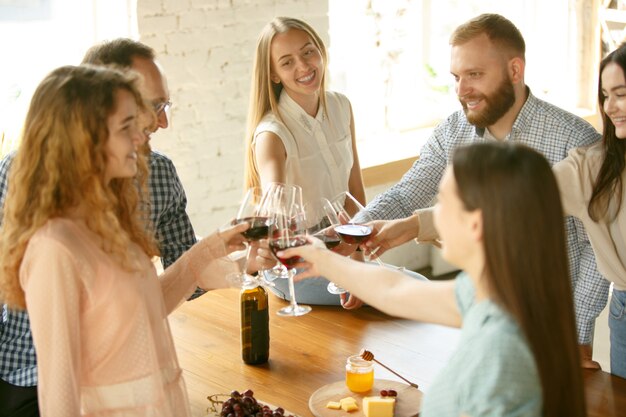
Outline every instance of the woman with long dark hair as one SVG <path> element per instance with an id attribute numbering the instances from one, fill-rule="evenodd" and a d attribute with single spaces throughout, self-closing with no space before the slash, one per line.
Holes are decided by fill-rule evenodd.
<path id="1" fill-rule="evenodd" d="M 432 212 L 437 233 L 443 242 L 442 257 L 465 271 L 454 281 L 424 282 L 411 279 L 396 271 L 350 261 L 315 244 L 290 249 L 279 256 L 302 256 L 305 261 L 298 266 L 306 268 L 301 277 L 322 274 L 353 293 L 365 302 L 391 315 L 463 328 L 459 346 L 433 383 L 424 399 L 421 416 L 456 416 L 462 415 L 535 416 L 585 416 L 585 407 L 572 301 L 566 254 L 563 215 L 557 185 L 549 164 L 540 154 L 524 146 L 499 143 L 479 143 L 457 149 L 440 185 L 437 203 Z M 429 216 L 423 216 L 424 223 L 431 221 Z"/>

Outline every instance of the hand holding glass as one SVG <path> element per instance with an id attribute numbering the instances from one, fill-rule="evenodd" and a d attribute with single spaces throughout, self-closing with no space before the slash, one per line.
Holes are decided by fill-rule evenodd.
<path id="1" fill-rule="evenodd" d="M 348 192 L 344 192 L 333 198 L 331 203 L 341 224 L 335 228 L 339 236 L 344 243 L 361 245 L 367 242 L 373 233 L 373 227 L 365 224 L 374 220 L 361 203 L 353 196 Z M 373 258 L 380 266 L 384 266 L 381 260 L 377 257 Z"/>
<path id="2" fill-rule="evenodd" d="M 329 200 L 323 198 L 318 201 L 307 203 L 305 210 L 307 233 L 321 240 L 325 245 L 327 249 L 331 250 L 335 248 L 341 243 L 341 239 L 336 230 L 341 224 L 336 212 Z M 341 294 L 346 293 L 346 290 L 338 286 L 332 282 L 328 282 L 327 289 L 331 294 Z"/>
<path id="3" fill-rule="evenodd" d="M 305 236 L 304 219 L 304 211 L 302 205 L 291 203 L 291 208 L 285 208 L 278 213 L 274 214 L 270 227 L 270 248 L 275 257 L 288 269 L 288 282 L 290 297 L 290 305 L 279 310 L 277 313 L 284 316 L 298 316 L 306 314 L 311 311 L 311 307 L 298 305 L 296 301 L 295 291 L 293 279 L 295 274 L 295 270 L 294 265 L 302 260 L 300 257 L 296 256 L 288 258 L 282 258 L 277 256 L 277 252 L 290 248 L 304 245 L 308 243 Z"/>
<path id="4" fill-rule="evenodd" d="M 269 201 L 262 191 L 259 187 L 252 187 L 247 191 L 238 211 L 236 219 L 233 220 L 233 224 L 248 222 L 251 226 L 241 234 L 246 238 L 246 244 L 247 248 L 244 263 L 242 270 L 239 274 L 231 274 L 229 277 L 230 284 L 237 287 L 247 287 L 259 285 L 259 280 L 255 277 L 247 273 L 251 247 L 250 242 L 268 238 L 270 218 L 269 209 Z"/>
<path id="5" fill-rule="evenodd" d="M 271 182 L 264 187 L 264 192 L 268 201 L 268 209 L 271 217 L 278 215 L 287 215 L 283 212 L 294 204 L 298 205 L 302 208 L 302 191 L 301 187 L 277 182 Z M 274 286 L 273 281 L 278 278 L 288 279 L 288 270 L 278 261 L 276 265 L 270 269 L 268 273 L 263 275 L 265 283 L 270 286 Z"/>

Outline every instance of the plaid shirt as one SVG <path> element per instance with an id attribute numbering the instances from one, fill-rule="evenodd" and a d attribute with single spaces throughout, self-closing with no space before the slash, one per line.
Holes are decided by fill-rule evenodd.
<path id="1" fill-rule="evenodd" d="M 367 206 L 367 211 L 376 219 L 396 219 L 410 216 L 417 209 L 431 206 L 436 196 L 439 182 L 455 148 L 459 146 L 481 141 L 495 140 L 487 130 L 477 128 L 468 122 L 463 111 L 456 111 L 438 126 L 422 149 L 420 157 L 398 183 L 385 192 L 379 195 Z M 599 140 L 601 136 L 593 127 L 583 120 L 557 107 L 536 98 L 530 92 L 527 99 L 505 140 L 522 143 L 540 152 L 553 164 L 565 158 L 570 149 L 591 144 Z M 577 219 L 567 217 L 566 222 L 569 262 L 571 274 L 579 344 L 591 344 L 595 320 L 607 303 L 609 283 L 598 272 L 594 255 L 582 223 Z"/>
<path id="2" fill-rule="evenodd" d="M 195 234 L 189 218 L 185 210 L 187 201 L 185 193 L 172 161 L 160 152 L 152 151 L 150 158 L 150 174 L 148 185 L 150 196 L 150 208 L 151 220 L 155 229 L 156 237 L 160 244 L 163 266 L 167 267 L 172 263 L 196 242 Z M 0 378 L 9 383 L 20 386 L 37 386 L 36 354 L 31 335 L 28 312 L 12 310 L 3 305 L 0 326 Z M 14 154 L 10 154 L 0 162 L 0 207 L 3 206 L 7 191 L 7 183 L 9 170 Z M 205 292 L 198 289 L 192 299 Z"/>

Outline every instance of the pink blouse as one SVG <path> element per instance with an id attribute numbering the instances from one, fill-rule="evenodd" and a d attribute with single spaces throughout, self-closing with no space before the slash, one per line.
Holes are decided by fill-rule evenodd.
<path id="1" fill-rule="evenodd" d="M 189 252 L 157 278 L 153 263 L 140 248 L 133 244 L 128 249 L 138 268 L 133 272 L 122 268 L 119 263 L 100 248 L 101 238 L 89 230 L 82 221 L 58 217 L 49 221 L 30 239 L 20 270 L 21 284 L 25 291 L 27 305 L 38 362 L 40 413 L 44 416 L 190 416 L 185 385 L 177 358 L 167 317 L 169 313 L 192 293 L 196 285 L 194 263 L 200 250 L 194 255 Z"/>

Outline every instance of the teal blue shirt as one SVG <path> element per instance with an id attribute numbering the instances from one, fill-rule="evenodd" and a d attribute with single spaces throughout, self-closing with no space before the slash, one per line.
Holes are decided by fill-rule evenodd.
<path id="1" fill-rule="evenodd" d="M 421 417 L 458 417 L 464 414 L 472 417 L 487 416 L 528 417 L 542 415 L 542 393 L 540 380 L 533 355 L 518 325 L 509 315 L 493 302 L 488 299 L 475 303 L 474 288 L 469 276 L 462 272 L 457 278 L 455 288 L 457 303 L 463 319 L 459 347 L 452 355 L 448 363 L 437 376 L 424 396 Z"/>

